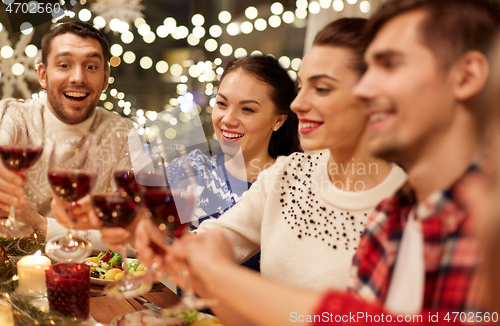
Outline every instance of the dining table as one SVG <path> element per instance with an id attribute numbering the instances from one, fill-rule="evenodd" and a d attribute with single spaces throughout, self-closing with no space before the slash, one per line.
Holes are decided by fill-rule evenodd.
<path id="1" fill-rule="evenodd" d="M 132 312 L 148 309 L 139 302 L 133 298 L 123 299 L 112 298 L 106 295 L 101 295 L 103 290 L 103 286 L 96 285 L 92 284 L 90 288 L 90 316 L 98 323 L 102 325 L 110 325 L 113 320 L 118 317 Z M 157 283 L 153 287 L 151 291 L 143 295 L 144 298 L 162 308 L 166 308 L 175 304 L 180 300 L 178 296 L 167 287 L 161 283 Z"/>

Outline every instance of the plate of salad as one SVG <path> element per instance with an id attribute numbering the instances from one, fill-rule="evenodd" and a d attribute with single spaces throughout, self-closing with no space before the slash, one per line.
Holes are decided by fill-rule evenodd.
<path id="1" fill-rule="evenodd" d="M 211 315 L 205 314 L 192 309 L 183 312 L 174 314 L 164 310 L 161 317 L 148 310 L 138 311 L 121 316 L 112 321 L 111 325 L 114 326 L 165 326 L 163 325 L 174 326 L 223 326 L 218 319 Z"/>
<path id="2" fill-rule="evenodd" d="M 121 279 L 125 275 L 123 271 L 124 266 L 121 254 L 109 250 L 105 251 L 102 251 L 98 256 L 90 257 L 82 262 L 90 266 L 90 280 L 92 284 L 101 285 L 106 285 L 114 281 Z M 127 261 L 128 271 L 131 276 L 138 276 L 146 274 L 146 268 L 140 263 L 138 259 L 132 259 L 128 258 Z"/>

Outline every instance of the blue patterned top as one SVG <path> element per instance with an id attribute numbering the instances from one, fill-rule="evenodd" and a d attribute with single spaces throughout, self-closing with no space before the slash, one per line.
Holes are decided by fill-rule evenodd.
<path id="1" fill-rule="evenodd" d="M 196 195 L 198 196 L 199 202 L 194 214 L 196 218 L 193 219 L 190 226 L 191 230 L 196 230 L 201 222 L 208 219 L 216 219 L 240 200 L 245 192 L 249 189 L 252 183 L 237 178 L 232 175 L 227 170 L 224 163 L 224 154 L 213 155 L 207 155 L 198 149 L 191 151 L 188 155 L 188 159 L 196 177 L 197 183 Z M 260 272 L 260 252 L 241 265 Z M 169 177 L 172 176 L 176 179 L 182 177 L 182 169 L 174 162 L 168 167 L 169 182 L 175 182 Z"/>

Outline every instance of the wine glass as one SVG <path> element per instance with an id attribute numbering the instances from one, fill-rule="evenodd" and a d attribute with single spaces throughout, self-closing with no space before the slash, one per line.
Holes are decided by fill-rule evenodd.
<path id="1" fill-rule="evenodd" d="M 192 218 L 197 201 L 195 191 L 197 183 L 187 156 L 186 148 L 180 144 L 163 144 L 155 140 L 152 148 L 152 161 L 153 169 L 139 174 L 139 181 L 145 186 L 144 203 L 149 210 L 151 220 L 165 236 L 166 242 L 171 243 L 182 236 Z M 195 294 L 189 281 L 189 273 L 186 266 L 182 266 L 180 272 L 182 293 L 181 301 L 167 310 L 172 311 L 184 311 L 188 309 L 204 309 L 216 303 L 216 301 L 198 298 Z"/>
<path id="2" fill-rule="evenodd" d="M 42 154 L 44 146 L 44 106 L 31 101 L 29 112 L 19 110 L 13 105 L 8 105 L 3 111 L 0 122 L 0 158 L 7 169 L 11 170 L 20 175 L 26 170 L 35 164 Z M 34 232 L 33 228 L 21 222 L 15 220 L 15 207 L 11 205 L 10 213 L 7 219 L 0 220 L 0 237 L 7 238 L 19 238 L 31 236 Z M 17 101 L 12 101 L 18 105 Z"/>
<path id="3" fill-rule="evenodd" d="M 89 133 L 80 133 L 74 140 L 63 140 L 54 142 L 49 162 L 48 175 L 49 182 L 54 193 L 61 198 L 71 203 L 72 206 L 76 206 L 78 200 L 90 194 L 97 178 L 97 169 L 95 141 L 94 136 Z M 54 238 L 47 242 L 46 248 L 46 252 L 49 257 L 57 261 L 79 262 L 89 256 L 92 250 L 92 244 L 88 241 L 72 233 L 73 224 L 77 223 L 77 219 L 72 219 L 66 236 Z"/>
<path id="4" fill-rule="evenodd" d="M 142 186 L 136 180 L 130 157 L 130 153 L 128 149 L 128 136 L 124 133 L 119 132 L 114 135 L 112 142 L 121 145 L 125 144 L 124 149 L 117 157 L 113 158 L 113 173 L 115 182 L 117 187 L 116 192 L 109 188 L 107 193 L 95 195 L 91 197 L 96 215 L 106 227 L 121 227 L 125 228 L 131 225 L 139 214 L 142 209 L 142 200 L 141 195 L 143 192 Z M 127 256 L 127 251 L 124 243 L 124 246 L 120 253 L 123 261 L 122 267 L 125 274 L 123 278 L 105 287 L 106 293 L 110 296 L 118 298 L 130 298 L 150 291 L 152 287 L 152 281 L 136 282 L 132 282 L 128 269 Z"/>

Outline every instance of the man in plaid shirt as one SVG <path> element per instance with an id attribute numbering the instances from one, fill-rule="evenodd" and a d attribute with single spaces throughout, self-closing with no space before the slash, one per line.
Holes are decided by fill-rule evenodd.
<path id="1" fill-rule="evenodd" d="M 367 37 L 370 43 L 365 56 L 369 68 L 353 91 L 368 102 L 368 147 L 375 154 L 399 165 L 408 173 L 408 183 L 392 197 L 382 202 L 370 217 L 353 262 L 351 289 L 367 300 L 380 302 L 391 312 L 416 313 L 424 309 L 446 309 L 452 311 L 466 311 L 474 308 L 474 283 L 479 254 L 473 234 L 474 220 L 457 199 L 457 189 L 468 174 L 475 170 L 481 154 L 481 142 L 477 134 L 479 117 L 474 101 L 486 82 L 489 68 L 486 53 L 500 23 L 500 10 L 497 2 L 485 0 L 394 0 L 386 3 L 371 19 L 367 28 Z"/>

